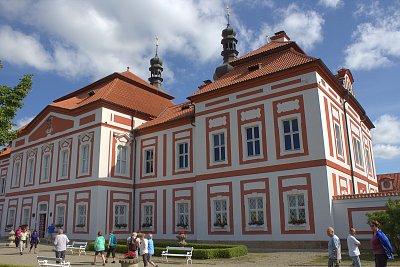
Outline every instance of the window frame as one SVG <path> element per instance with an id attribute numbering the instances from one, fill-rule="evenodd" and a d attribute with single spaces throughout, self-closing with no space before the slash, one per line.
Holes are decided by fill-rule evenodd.
<path id="1" fill-rule="evenodd" d="M 15 225 L 16 213 L 16 208 L 14 207 L 12 207 L 8 209 L 7 219 L 7 223 L 6 226 L 8 225 L 12 225 L 11 229 L 15 229 Z M 11 217 L 10 215 L 12 211 L 13 212 L 13 216 Z M 10 219 L 12 218 L 12 222 L 10 222 Z"/>
<path id="2" fill-rule="evenodd" d="M 184 230 L 190 232 L 191 230 L 191 201 L 189 200 L 180 200 L 175 202 L 175 208 L 176 212 L 175 217 L 175 224 L 174 228 L 178 230 Z M 187 218 L 187 220 L 186 227 L 177 225 L 181 224 L 180 217 L 183 216 L 184 216 L 184 221 L 186 221 L 185 218 Z M 187 207 L 187 212 L 181 213 L 179 207 L 181 205 L 186 205 Z M 182 223 L 185 224 L 185 223 L 186 222 Z"/>
<path id="3" fill-rule="evenodd" d="M 372 173 L 372 165 L 370 152 L 369 147 L 366 147 L 365 152 L 364 150 L 365 156 L 364 155 L 365 159 L 365 168 L 367 169 L 365 169 L 367 176 L 371 173 Z"/>
<path id="4" fill-rule="evenodd" d="M 210 138 L 211 140 L 210 145 L 211 161 L 211 165 L 215 165 L 226 164 L 228 163 L 228 153 L 227 148 L 228 150 L 227 139 L 227 129 L 223 129 L 218 131 L 210 132 Z M 215 141 L 214 137 L 218 135 L 219 136 L 223 134 L 224 136 L 223 138 L 224 144 L 222 145 L 218 145 L 216 146 L 214 141 Z M 219 150 L 219 156 L 224 156 L 224 159 L 218 160 L 215 159 L 215 149 L 218 148 Z M 221 152 L 221 148 L 224 148 L 224 153 L 222 154 Z M 219 139 L 220 142 L 223 139 L 220 138 Z"/>
<path id="5" fill-rule="evenodd" d="M 361 142 L 356 136 L 352 136 L 353 145 L 354 151 L 354 160 L 355 164 L 363 168 L 364 166 L 363 160 L 364 161 L 362 153 L 362 147 Z"/>
<path id="6" fill-rule="evenodd" d="M 148 147 L 150 148 L 145 148 L 143 151 L 143 175 L 146 176 L 154 175 L 155 173 L 155 148 L 153 147 Z M 149 154 L 151 150 L 151 154 L 152 158 L 150 159 L 147 158 L 147 154 L 149 151 Z M 149 164 L 149 168 L 151 168 L 151 170 L 149 173 L 147 167 L 148 165 L 146 164 Z"/>
<path id="7" fill-rule="evenodd" d="M 19 181 L 21 169 L 21 161 L 22 160 L 18 159 L 14 161 L 13 168 L 13 174 L 11 186 L 12 188 L 20 186 L 19 185 Z"/>
<path id="8" fill-rule="evenodd" d="M 82 143 L 80 146 L 80 152 L 79 173 L 81 175 L 90 175 L 90 157 L 91 145 L 88 141 L 87 143 Z M 85 151 L 87 147 L 87 152 L 85 155 Z"/>
<path id="9" fill-rule="evenodd" d="M 126 230 L 128 227 L 128 220 L 129 206 L 127 203 L 121 202 L 117 202 L 113 204 L 113 229 L 124 230 Z M 123 207 L 124 211 L 124 214 L 122 215 L 117 213 L 118 209 L 120 211 L 119 207 Z M 121 223 L 120 219 L 124 219 L 122 221 Z M 124 225 L 126 226 L 121 226 Z"/>
<path id="10" fill-rule="evenodd" d="M 43 184 L 43 182 L 48 182 L 50 181 L 51 173 L 51 153 L 47 152 L 45 154 L 44 152 L 42 159 L 43 159 L 42 166 L 42 170 L 40 180 Z"/>
<path id="11" fill-rule="evenodd" d="M 301 113 L 294 113 L 287 115 L 283 116 L 279 116 L 277 120 L 278 124 L 278 130 L 280 138 L 279 137 L 280 155 L 283 156 L 295 154 L 304 154 L 304 144 L 303 129 L 303 125 Z M 291 122 L 296 119 L 297 120 L 297 124 L 298 130 L 294 133 L 299 135 L 299 143 L 300 147 L 301 148 L 297 149 L 286 150 L 285 144 L 285 137 L 284 128 L 284 121 L 289 121 Z M 293 139 L 292 137 L 291 139 L 292 145 L 294 144 Z M 290 130 L 292 127 L 292 123 L 290 123 Z"/>
<path id="12" fill-rule="evenodd" d="M 141 228 L 148 229 L 146 230 L 150 230 L 154 229 L 154 223 L 155 216 L 154 211 L 155 213 L 155 208 L 154 203 L 150 202 L 148 202 L 142 204 L 142 213 L 141 224 Z M 146 207 L 151 207 L 151 214 L 147 214 L 146 211 Z M 149 222 L 147 221 L 151 222 L 151 225 L 149 226 L 142 226 L 147 223 Z M 146 219 L 149 218 L 149 220 Z"/>
<path id="13" fill-rule="evenodd" d="M 248 230 L 255 229 L 267 229 L 267 225 L 266 220 L 267 220 L 266 207 L 266 197 L 264 193 L 253 193 L 245 196 L 245 216 L 246 227 Z M 250 225 L 251 221 L 251 212 L 252 210 L 250 206 L 250 200 L 252 199 L 261 199 L 262 201 L 262 207 L 260 208 L 258 207 L 254 210 L 257 212 L 257 216 L 259 219 L 259 215 L 258 212 L 262 211 L 262 218 L 263 224 L 256 224 Z"/>
<path id="14" fill-rule="evenodd" d="M 341 126 L 338 122 L 334 122 L 334 129 L 335 139 L 336 149 L 337 155 L 343 158 L 344 156 L 344 149 L 342 135 L 342 131 Z"/>
<path id="15" fill-rule="evenodd" d="M 129 150 L 127 145 L 122 145 L 124 144 L 120 143 L 116 145 L 116 155 L 115 170 L 115 174 L 124 176 L 128 175 L 128 163 L 129 158 L 128 154 Z M 120 147 L 122 152 L 123 151 L 125 152 L 122 154 L 120 152 Z M 120 155 L 122 155 L 124 155 L 125 156 L 121 158 Z M 124 168 L 122 171 L 122 166 L 124 166 Z"/>
<path id="16" fill-rule="evenodd" d="M 308 196 L 308 192 L 309 191 L 305 190 L 293 189 L 295 190 L 285 191 L 283 194 L 284 207 L 285 219 L 285 225 L 286 229 L 291 230 L 310 230 L 310 224 Z M 306 222 L 302 224 L 294 224 L 290 223 L 290 213 L 289 200 L 289 196 L 293 196 L 291 195 L 303 195 L 304 199 L 304 208 L 305 218 Z M 311 220 L 313 219 L 312 217 Z"/>
<path id="17" fill-rule="evenodd" d="M 30 217 L 31 207 L 23 207 L 21 213 L 21 225 L 30 225 Z M 25 211 L 27 211 L 27 214 L 25 214 Z"/>
<path id="18" fill-rule="evenodd" d="M 89 206 L 87 202 L 78 202 L 80 203 L 76 203 L 76 215 L 75 226 L 78 230 L 79 231 L 86 231 L 88 228 L 88 224 L 87 226 L 88 220 L 88 206 Z M 82 206 L 86 207 L 85 208 L 85 215 L 81 215 L 79 209 Z M 83 224 L 81 218 L 84 217 L 85 219 Z M 83 225 L 84 225 L 85 226 L 80 226 Z"/>
<path id="19" fill-rule="evenodd" d="M 27 172 L 26 180 L 26 184 L 32 184 L 34 182 L 35 172 L 35 157 L 28 157 L 27 168 L 26 172 Z"/>
<path id="20" fill-rule="evenodd" d="M 70 148 L 62 148 L 60 152 L 60 158 L 61 158 L 59 162 L 60 166 L 59 164 L 60 171 L 59 178 L 68 178 L 69 170 Z M 65 170 L 65 174 L 64 171 L 64 169 Z M 65 166 L 65 169 L 64 168 Z"/>
<path id="21" fill-rule="evenodd" d="M 262 130 L 263 125 L 261 121 L 255 121 L 257 122 L 253 122 L 241 125 L 242 141 L 242 148 L 244 161 L 246 161 L 258 159 L 263 159 L 264 157 L 264 151 L 263 128 Z M 253 142 L 257 142 L 258 141 L 259 150 L 259 154 L 249 155 L 248 146 L 249 139 L 247 139 L 247 131 L 249 128 L 253 128 L 258 127 L 258 136 L 260 136 L 256 139 L 254 138 L 249 141 Z M 256 145 L 254 143 L 253 147 L 254 152 L 255 151 Z M 252 131 L 253 136 L 254 135 L 254 131 Z"/>
<path id="22" fill-rule="evenodd" d="M 65 226 L 66 212 L 67 209 L 65 204 L 57 204 L 56 207 L 55 221 L 55 225 L 58 225 L 63 224 L 61 225 Z M 60 212 L 59 208 L 63 208 L 63 211 L 62 216 L 60 216 Z M 62 222 L 61 224 L 59 220 L 59 219 L 62 218 Z"/>
<path id="23" fill-rule="evenodd" d="M 176 152 L 177 150 L 176 157 L 176 170 L 179 171 L 184 171 L 190 169 L 190 144 L 189 140 L 186 140 L 182 141 L 176 142 Z M 186 152 L 180 153 L 180 146 L 182 145 L 186 145 Z M 181 157 L 183 158 L 183 162 L 185 166 L 180 166 L 180 161 Z"/>
<path id="24" fill-rule="evenodd" d="M 217 196 L 219 197 L 215 197 L 210 200 L 212 205 L 211 209 L 211 229 L 214 231 L 225 231 L 229 232 L 231 227 L 230 222 L 230 204 L 229 197 L 225 196 Z M 215 225 L 217 222 L 217 215 L 218 211 L 216 211 L 216 204 L 217 202 L 221 202 L 221 204 L 223 200 L 225 203 L 225 211 L 221 210 L 219 213 L 221 214 L 221 217 L 223 217 L 223 214 L 226 213 L 226 225 L 222 226 L 219 226 Z M 223 223 L 223 221 L 220 222 Z"/>

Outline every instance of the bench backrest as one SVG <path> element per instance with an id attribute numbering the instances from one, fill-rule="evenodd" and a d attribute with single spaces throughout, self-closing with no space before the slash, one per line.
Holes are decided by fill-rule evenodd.
<path id="1" fill-rule="evenodd" d="M 85 242 L 73 241 L 72 246 L 85 246 L 86 247 L 88 242 Z"/>
<path id="2" fill-rule="evenodd" d="M 193 247 L 176 247 L 168 246 L 166 247 L 167 251 L 170 250 L 179 250 L 188 251 L 192 252 L 193 251 Z"/>

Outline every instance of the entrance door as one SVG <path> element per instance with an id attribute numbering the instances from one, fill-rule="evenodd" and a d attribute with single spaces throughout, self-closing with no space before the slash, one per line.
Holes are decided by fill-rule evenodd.
<path id="1" fill-rule="evenodd" d="M 46 229 L 46 214 L 44 213 L 39 215 L 39 236 L 40 238 L 44 238 L 45 237 Z"/>

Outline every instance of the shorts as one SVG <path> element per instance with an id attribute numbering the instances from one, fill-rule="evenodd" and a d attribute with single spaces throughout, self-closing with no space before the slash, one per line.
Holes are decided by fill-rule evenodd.
<path id="1" fill-rule="evenodd" d="M 112 255 L 112 257 L 115 258 L 115 256 L 116 246 L 109 246 L 108 248 L 106 257 L 108 258 L 110 255 L 111 253 Z"/>
<path id="2" fill-rule="evenodd" d="M 104 255 L 104 250 L 100 250 L 102 251 L 95 251 L 95 256 L 99 255 L 97 254 Z"/>

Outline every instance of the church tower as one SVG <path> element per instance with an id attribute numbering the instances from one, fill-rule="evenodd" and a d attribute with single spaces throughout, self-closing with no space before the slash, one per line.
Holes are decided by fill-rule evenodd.
<path id="1" fill-rule="evenodd" d="M 158 57 L 158 37 L 156 37 L 156 48 L 155 55 L 150 61 L 150 66 L 149 70 L 151 74 L 151 75 L 148 80 L 149 80 L 150 84 L 160 89 L 163 79 L 161 76 L 161 74 L 163 70 L 162 64 L 162 60 Z"/>

